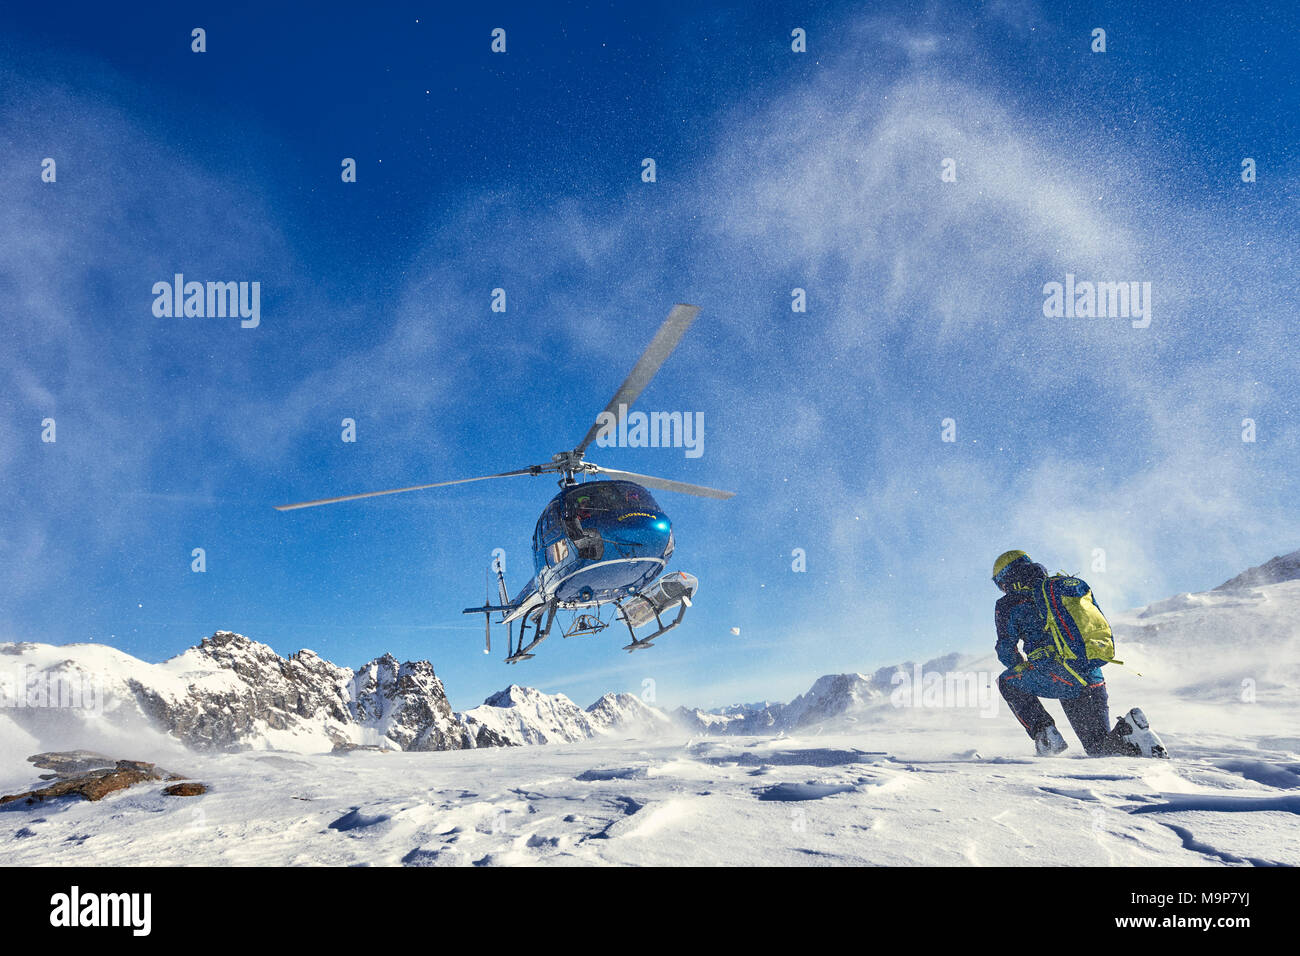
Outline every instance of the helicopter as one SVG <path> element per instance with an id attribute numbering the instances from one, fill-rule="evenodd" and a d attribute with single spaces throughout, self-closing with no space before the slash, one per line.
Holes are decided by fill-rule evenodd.
<path id="1" fill-rule="evenodd" d="M 544 508 L 533 534 L 534 577 L 511 599 L 500 559 L 493 561 L 498 601 L 493 604 L 490 589 L 483 605 L 464 609 L 462 613 L 485 615 L 485 654 L 491 653 L 492 615 L 508 629 L 507 664 L 534 658 L 534 649 L 549 636 L 558 612 L 573 612 L 563 637 L 593 636 L 621 619 L 632 641 L 621 649 L 630 652 L 646 649 L 657 639 L 680 624 L 698 589 L 698 578 L 683 571 L 665 571 L 676 547 L 671 522 L 649 491 L 654 489 L 720 500 L 733 498 L 734 492 L 608 468 L 585 459 L 590 443 L 619 423 L 674 350 L 701 310 L 694 305 L 676 304 L 611 400 L 575 448 L 553 454 L 550 461 L 506 472 L 276 506 L 276 510 L 285 511 L 472 482 L 521 476 L 558 475 L 560 490 Z M 654 623 L 654 631 L 639 637 L 637 631 Z M 602 608 L 613 608 L 608 620 L 602 617 Z M 514 622 L 520 622 L 516 640 Z"/>

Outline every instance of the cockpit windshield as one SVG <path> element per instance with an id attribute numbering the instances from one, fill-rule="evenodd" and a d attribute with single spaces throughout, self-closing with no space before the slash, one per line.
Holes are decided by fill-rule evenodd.
<path id="1" fill-rule="evenodd" d="M 581 521 L 604 514 L 612 513 L 622 515 L 632 511 L 653 514 L 659 512 L 659 507 L 647 490 L 631 482 L 611 481 L 594 481 L 578 485 L 565 492 L 564 507 L 566 519 L 576 518 Z"/>

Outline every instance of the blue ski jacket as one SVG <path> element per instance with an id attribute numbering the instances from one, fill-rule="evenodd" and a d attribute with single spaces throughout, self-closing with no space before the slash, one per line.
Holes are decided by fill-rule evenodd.
<path id="1" fill-rule="evenodd" d="M 1047 621 L 1033 599 L 1031 589 L 1027 588 L 1006 595 L 997 601 L 995 608 L 995 623 L 997 638 L 995 649 L 1000 662 L 1007 668 L 1017 668 L 1029 655 L 1043 647 L 1053 648 L 1053 640 L 1047 629 Z M 1100 665 L 1096 665 L 1088 671 L 1079 673 L 1089 684 L 1104 680 Z M 1023 644 L 1023 653 L 1018 649 L 1017 644 Z"/>

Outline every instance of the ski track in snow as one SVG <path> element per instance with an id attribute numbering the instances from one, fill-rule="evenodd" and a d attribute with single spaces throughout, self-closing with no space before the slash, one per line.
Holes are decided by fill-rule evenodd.
<path id="1" fill-rule="evenodd" d="M 75 799 L 0 810 L 0 841 L 10 864 L 402 865 L 663 864 L 1206 865 L 1300 865 L 1300 844 L 1277 837 L 1293 832 L 1300 809 L 1296 754 L 1271 751 L 1239 739 L 1236 752 L 1185 742 L 1173 761 L 1108 758 L 1017 759 L 1024 746 L 1016 736 L 998 736 L 1008 749 L 981 760 L 943 750 L 945 735 L 929 735 L 930 752 L 918 752 L 916 733 L 877 728 L 871 735 L 677 740 L 643 739 L 437 753 L 355 753 L 313 756 L 248 753 L 193 757 L 179 770 L 210 785 L 199 798 L 163 797 L 160 785 L 122 791 L 94 804 Z"/>

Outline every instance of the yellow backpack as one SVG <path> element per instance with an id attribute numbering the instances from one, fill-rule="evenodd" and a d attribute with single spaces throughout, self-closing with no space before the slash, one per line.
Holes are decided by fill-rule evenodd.
<path id="1" fill-rule="evenodd" d="M 1062 573 L 1045 578 L 1035 595 L 1035 601 L 1046 622 L 1045 628 L 1052 637 L 1057 659 L 1081 683 L 1087 683 L 1070 665 L 1068 661 L 1081 660 L 1096 663 L 1124 663 L 1114 658 L 1115 649 L 1113 631 L 1097 604 L 1089 586 L 1082 579 Z"/>

